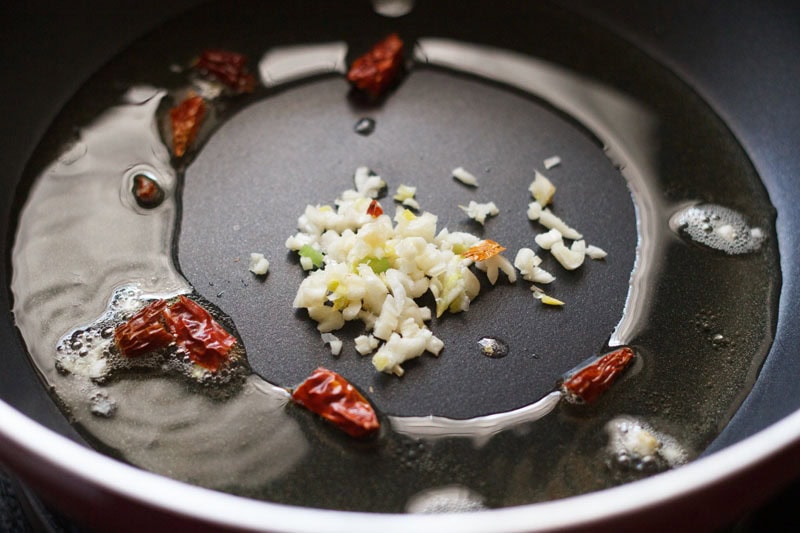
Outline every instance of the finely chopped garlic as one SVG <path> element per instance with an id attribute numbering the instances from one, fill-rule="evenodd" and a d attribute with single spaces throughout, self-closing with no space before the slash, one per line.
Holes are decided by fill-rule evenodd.
<path id="1" fill-rule="evenodd" d="M 329 345 L 332 355 L 337 356 L 341 353 L 341 350 L 343 346 L 343 342 L 339 338 L 334 335 L 330 333 L 322 333 L 321 336 L 322 339 L 325 344 Z"/>
<path id="2" fill-rule="evenodd" d="M 362 166 L 356 172 L 354 189 L 344 191 L 336 201 L 336 207 L 326 205 L 308 206 L 298 220 L 298 233 L 286 240 L 286 247 L 300 254 L 303 268 L 311 271 L 301 284 L 294 299 L 294 307 L 306 309 L 323 335 L 343 327 L 346 321 L 361 320 L 369 333 L 355 338 L 356 350 L 363 355 L 374 353 L 372 361 L 377 370 L 402 376 L 402 363 L 426 352 L 438 356 L 444 345 L 425 324 L 432 318 L 432 310 L 417 304 L 415 300 L 430 291 L 435 299 L 437 317 L 448 311 L 455 313 L 465 311 L 480 289 L 480 283 L 469 267 L 474 261 L 462 254 L 482 241 L 478 236 L 463 232 L 436 231 L 437 217 L 427 211 L 417 215 L 399 205 L 393 218 L 381 212 L 376 217 L 370 208 L 373 198 L 386 182 Z M 513 283 L 517 276 L 510 262 L 499 254 L 477 263 L 494 284 L 501 269 Z M 335 351 L 341 348 L 336 338 L 327 335 L 322 338 Z M 397 192 L 404 200 L 412 197 L 416 190 L 409 187 Z"/>
<path id="3" fill-rule="evenodd" d="M 253 273 L 257 275 L 266 275 L 268 271 L 269 267 L 269 262 L 262 253 L 251 253 L 250 256 L 249 266 L 249 270 Z"/>
<path id="4" fill-rule="evenodd" d="M 398 188 L 396 193 L 393 198 L 394 200 L 399 202 L 403 205 L 418 210 L 420 209 L 420 205 L 414 197 L 416 193 L 416 187 L 404 185 L 400 185 Z"/>
<path id="5" fill-rule="evenodd" d="M 459 206 L 469 217 L 483 225 L 488 216 L 496 216 L 500 212 L 494 202 L 480 203 L 471 200 L 467 206 Z"/>
<path id="6" fill-rule="evenodd" d="M 554 276 L 539 266 L 543 260 L 535 254 L 531 248 L 521 248 L 518 252 L 514 261 L 514 265 L 520 272 L 524 280 L 538 283 L 549 284 L 555 280 Z"/>
<path id="7" fill-rule="evenodd" d="M 551 202 L 552 198 L 556 191 L 556 188 L 549 179 L 537 171 L 536 171 L 534 180 L 529 187 L 529 191 L 538 204 L 542 206 L 546 206 Z"/>
<path id="8" fill-rule="evenodd" d="M 478 182 L 476 177 L 471 173 L 466 170 L 462 167 L 456 167 L 451 173 L 453 177 L 465 185 L 474 187 L 478 187 Z"/>
<path id="9" fill-rule="evenodd" d="M 548 158 L 543 161 L 544 169 L 549 170 L 557 166 L 561 163 L 561 161 L 560 157 L 556 155 Z"/>
<path id="10" fill-rule="evenodd" d="M 477 269 L 484 271 L 490 283 L 495 285 L 501 270 L 511 283 L 515 282 L 517 269 L 527 282 L 550 284 L 556 277 L 540 267 L 542 260 L 529 248 L 519 249 L 513 264 L 499 253 L 505 248 L 496 243 L 465 232 L 436 231 L 437 217 L 427 211 L 417 214 L 399 205 L 392 219 L 375 200 L 386 185 L 385 181 L 365 167 L 358 167 L 354 177 L 355 188 L 344 191 L 333 205 L 307 206 L 298 220 L 299 232 L 287 239 L 286 247 L 299 253 L 302 268 L 310 272 L 298 289 L 294 302 L 295 308 L 305 308 L 334 355 L 340 354 L 343 342 L 330 332 L 341 329 L 347 321 L 360 320 L 368 331 L 354 339 L 356 351 L 362 355 L 373 354 L 372 363 L 377 370 L 402 376 L 404 362 L 427 353 L 438 356 L 444 345 L 426 325 L 433 315 L 431 309 L 419 306 L 415 300 L 430 291 L 435 300 L 437 318 L 447 311 L 455 313 L 467 310 L 480 289 L 480 282 L 469 267 L 474 263 Z M 602 259 L 606 254 L 602 249 L 585 243 L 581 234 L 544 207 L 550 203 L 556 188 L 545 176 L 537 172 L 529 190 L 535 199 L 529 206 L 528 217 L 539 222 L 550 230 L 535 237 L 536 244 L 552 254 L 565 269 L 572 270 L 581 266 L 585 258 Z M 470 217 L 483 224 L 488 216 L 497 215 L 499 211 L 493 202 L 481 203 L 471 201 L 467 207 L 460 206 Z M 393 198 L 405 206 L 420 210 L 415 198 L 416 187 L 401 185 Z M 544 304 L 558 307 L 565 304 L 533 284 L 531 291 Z M 474 177 L 459 167 L 452 174 L 464 183 L 477 186 Z M 563 239 L 574 241 L 568 247 Z"/>

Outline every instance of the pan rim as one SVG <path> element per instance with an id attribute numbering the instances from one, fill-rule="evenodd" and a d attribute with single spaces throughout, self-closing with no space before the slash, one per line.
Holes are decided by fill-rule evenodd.
<path id="1" fill-rule="evenodd" d="M 648 478 L 600 491 L 551 501 L 480 512 L 429 515 L 370 513 L 316 509 L 259 501 L 223 493 L 178 481 L 128 465 L 70 440 L 32 420 L 0 400 L 0 443 L 9 468 L 19 473 L 36 488 L 39 475 L 49 471 L 49 480 L 58 479 L 60 484 L 82 482 L 83 488 L 70 487 L 73 492 L 96 493 L 96 489 L 137 504 L 142 507 L 213 527 L 255 531 L 294 532 L 374 531 L 377 526 L 384 532 L 412 530 L 424 525 L 443 532 L 540 531 L 601 525 L 619 520 L 642 519 L 655 509 L 690 501 L 700 493 L 722 487 L 725 483 L 744 482 L 770 461 L 779 458 L 798 446 L 797 436 L 800 432 L 800 411 L 795 412 L 761 431 L 721 450 L 676 469 Z M 758 486 L 765 499 L 780 485 L 775 478 L 775 487 Z M 729 507 L 728 513 L 741 513 L 745 509 Z M 784 474 L 787 479 L 794 473 L 784 467 Z M 659 524 L 663 526 L 670 521 L 659 516 Z M 52 471 L 59 471 L 63 474 L 56 479 Z"/>
<path id="2" fill-rule="evenodd" d="M 466 519 L 456 516 L 453 522 L 460 520 L 460 531 L 469 531 L 475 525 L 494 525 L 508 531 L 520 509 L 526 510 L 523 524 L 516 527 L 531 530 L 524 524 L 536 523 L 538 527 L 554 529 L 584 524 L 642 511 L 640 505 L 652 509 L 680 497 L 690 498 L 702 490 L 752 472 L 772 458 L 786 457 L 792 446 L 798 446 L 797 440 L 800 433 L 800 413 L 794 412 L 764 429 L 724 449 L 699 459 L 680 469 L 638 482 L 607 490 L 603 494 L 612 492 L 625 503 L 607 512 L 599 506 L 607 500 L 597 498 L 598 494 L 592 494 L 536 505 L 536 514 L 527 514 L 529 506 L 504 510 L 485 512 L 491 518 L 479 521 L 472 515 L 466 515 Z M 64 465 L 56 450 L 66 452 L 62 442 L 70 443 L 83 451 L 70 453 L 79 453 L 84 461 L 92 457 L 92 468 L 103 474 L 106 467 L 133 469 L 139 474 L 155 477 L 165 484 L 156 486 L 171 490 L 188 488 L 207 492 L 211 492 L 144 472 L 115 461 L 74 443 L 26 417 L 0 400 L 0 443 L 8 447 L 0 453 L 9 468 L 15 468 L 15 459 L 20 459 L 18 452 L 32 452 L 38 454 L 47 450 L 40 450 L 38 445 L 31 447 L 30 443 L 44 443 L 53 448 L 43 455 L 25 457 L 18 463 L 20 472 L 31 472 L 36 460 L 43 462 L 40 468 L 53 467 L 51 474 L 57 475 L 57 470 L 71 465 Z M 753 146 L 736 122 L 731 122 L 731 110 L 717 104 L 713 94 L 709 95 L 706 87 L 696 85 L 697 80 L 683 73 L 678 76 L 696 90 L 733 131 L 735 136 L 748 154 L 767 188 L 773 203 L 786 203 L 789 199 L 781 200 L 783 189 L 792 176 L 781 176 L 777 169 L 782 165 L 764 159 L 765 155 L 759 155 L 758 146 Z M 785 314 L 797 298 L 797 289 L 789 287 L 790 281 L 785 278 L 780 297 L 780 305 L 775 344 L 781 339 L 785 340 L 780 351 L 790 349 L 793 335 L 786 335 L 796 319 L 786 319 Z M 116 493 L 132 493 L 139 501 L 147 502 L 158 497 L 155 492 L 143 494 L 132 490 L 109 476 L 99 476 L 92 470 L 86 478 L 86 472 L 74 472 L 87 482 L 96 481 L 100 487 L 111 487 Z M 786 213 L 780 211 L 776 226 L 780 248 L 789 251 L 791 243 L 796 241 L 796 236 L 791 238 L 791 222 L 785 219 Z M 287 506 L 252 501 L 261 508 L 266 505 L 270 508 L 269 521 L 277 527 L 282 525 L 281 518 Z M 639 499 L 657 479 L 660 485 L 662 476 L 669 476 L 670 483 L 657 498 Z M 363 513 L 357 513 L 355 517 L 350 513 L 319 511 L 327 516 L 331 514 L 346 515 L 338 524 L 342 528 L 353 526 Z M 555 507 L 566 501 L 570 502 L 569 515 L 563 522 L 557 520 Z M 184 513 L 189 507 L 185 501 L 178 500 L 170 509 L 163 501 L 154 503 L 173 512 Z M 786 275 L 798 269 L 791 264 L 791 257 L 782 254 L 782 272 Z M 195 519 L 213 515 L 208 507 L 196 506 L 191 515 Z M 594 512 L 586 511 L 572 504 L 578 501 L 597 507 Z M 689 479 L 689 474 L 683 474 L 685 468 L 700 471 L 700 479 Z M 390 531 L 396 528 L 387 521 L 381 523 L 370 521 L 370 528 L 380 525 Z M 413 517 L 401 517 L 402 526 L 395 529 L 400 529 L 411 526 Z M 314 531 L 325 531 L 326 523 L 313 523 Z M 303 508 L 302 523 L 308 524 L 307 515 L 314 511 Z M 224 525 L 220 517 L 214 516 L 208 520 L 219 526 Z M 243 522 L 238 527 L 247 528 L 259 526 Z M 213 494 L 220 497 L 243 499 L 217 493 Z M 785 480 L 796 472 L 785 471 Z M 625 501 L 629 494 L 637 499 Z M 256 520 L 242 515 L 242 520 Z M 292 530 L 297 530 L 297 524 L 292 523 Z M 153 480 L 146 479 L 148 488 Z M 796 219 L 796 214 L 788 214 L 792 219 Z M 667 63 L 668 67 L 675 70 L 675 66 Z M 733 470 L 725 470 L 724 466 L 730 466 Z M 375 515 L 369 515 L 371 520 L 375 520 Z M 664 65 L 664 58 L 657 58 Z M 539 514 L 539 508 L 546 510 Z M 752 465 L 747 460 L 755 460 Z"/>

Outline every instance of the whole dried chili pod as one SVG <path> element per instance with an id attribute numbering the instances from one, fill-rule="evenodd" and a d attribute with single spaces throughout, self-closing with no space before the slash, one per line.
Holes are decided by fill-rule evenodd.
<path id="1" fill-rule="evenodd" d="M 173 154 L 179 158 L 183 156 L 196 138 L 206 110 L 206 106 L 203 98 L 197 95 L 191 95 L 183 100 L 176 106 L 170 109 L 170 117 L 172 129 L 172 134 Z"/>
<path id="2" fill-rule="evenodd" d="M 168 303 L 164 300 L 155 300 L 132 316 L 129 320 L 116 327 L 114 333 L 114 338 L 117 346 L 123 355 L 127 357 L 137 357 L 166 347 L 174 341 L 174 336 L 167 328 L 164 322 L 162 313 Z"/>
<path id="3" fill-rule="evenodd" d="M 304 407 L 332 423 L 349 435 L 356 438 L 365 438 L 375 434 L 379 430 L 380 426 L 376 413 L 369 403 L 345 378 L 333 371 L 319 367 L 302 383 L 292 393 L 292 401 Z"/>
<path id="4" fill-rule="evenodd" d="M 171 304 L 166 300 L 156 300 L 138 312 L 130 319 L 116 328 L 114 334 L 116 345 L 125 357 L 138 357 L 158 350 L 174 344 L 196 364 L 216 373 L 229 357 L 231 349 L 237 341 L 236 337 L 227 332 L 203 307 L 183 295 Z"/>
<path id="5" fill-rule="evenodd" d="M 561 385 L 560 389 L 566 400 L 572 403 L 593 403 L 607 390 L 630 363 L 635 355 L 634 351 L 626 346 L 600 356 L 577 368 L 568 373 Z"/>
<path id="6" fill-rule="evenodd" d="M 347 74 L 347 79 L 358 89 L 374 97 L 380 96 L 398 80 L 403 68 L 403 42 L 395 32 L 388 36 L 374 45 L 367 53 L 354 60 Z"/>
<path id="7" fill-rule="evenodd" d="M 243 54 L 221 49 L 208 49 L 203 51 L 194 66 L 202 72 L 224 84 L 236 93 L 250 93 L 254 91 L 256 81 L 253 75 L 248 72 L 247 59 Z"/>
<path id="8" fill-rule="evenodd" d="M 236 338 L 225 330 L 203 307 L 186 297 L 181 295 L 177 301 L 163 311 L 164 319 L 174 336 L 179 351 L 186 353 L 193 362 L 212 372 L 216 372 L 228 358 L 231 350 L 236 342 Z"/>

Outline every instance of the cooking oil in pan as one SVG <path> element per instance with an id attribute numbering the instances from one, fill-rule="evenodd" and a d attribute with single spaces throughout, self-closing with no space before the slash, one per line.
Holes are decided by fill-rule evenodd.
<path id="1" fill-rule="evenodd" d="M 73 422 L 93 445 L 132 464 L 191 483 L 254 498 L 314 507 L 393 512 L 457 511 L 518 505 L 597 490 L 678 465 L 698 455 L 722 428 L 746 394 L 769 347 L 779 280 L 772 209 L 752 167 L 728 130 L 689 89 L 627 46 L 601 37 L 599 41 L 637 66 L 637 80 L 618 86 L 597 76 L 511 50 L 467 44 L 449 33 L 417 40 L 417 65 L 382 107 L 369 111 L 382 126 L 366 138 L 351 133 L 363 110 L 351 108 L 338 70 L 259 93 L 245 104 L 221 108 L 191 160 L 177 164 L 170 156 L 161 121 L 168 97 L 184 88 L 165 64 L 156 89 L 145 75 L 115 106 L 96 108 L 92 95 L 108 90 L 104 77 L 126 70 L 130 57 L 158 58 L 157 39 L 139 44 L 90 82 L 55 124 L 32 163 L 31 185 L 20 215 L 12 257 L 15 318 L 35 365 Z M 362 390 L 374 389 L 385 430 L 375 441 L 355 442 L 289 402 L 287 390 L 300 380 L 288 377 L 319 365 L 369 366 L 354 356 L 330 360 L 308 320 L 291 312 L 291 271 L 296 270 L 279 242 L 293 230 L 293 219 L 268 218 L 303 208 L 281 202 L 281 181 L 268 181 L 215 156 L 231 125 L 249 127 L 236 112 L 245 106 L 252 115 L 278 107 L 296 112 L 281 134 L 295 149 L 272 154 L 288 172 L 310 161 L 316 167 L 309 194 L 323 196 L 341 189 L 331 168 L 354 168 L 353 163 L 381 164 L 396 175 L 406 170 L 419 180 L 421 201 L 437 202 L 431 177 L 438 152 L 477 157 L 490 142 L 481 130 L 455 128 L 420 147 L 406 132 L 422 136 L 432 115 L 454 121 L 466 110 L 456 98 L 427 110 L 425 97 L 403 100 L 402 93 L 446 87 L 513 100 L 520 114 L 534 106 L 584 139 L 579 150 L 543 133 L 540 147 L 520 142 L 510 154 L 488 153 L 476 168 L 493 168 L 477 190 L 448 189 L 442 196 L 496 193 L 522 205 L 530 176 L 502 177 L 510 159 L 522 159 L 531 171 L 556 151 L 561 158 L 559 208 L 569 209 L 569 188 L 590 187 L 595 175 L 614 176 L 622 186 L 622 208 L 593 218 L 622 217 L 619 236 L 627 247 L 584 273 L 560 275 L 563 289 L 574 296 L 559 315 L 542 308 L 525 287 L 509 285 L 484 290 L 469 312 L 434 325 L 453 337 L 441 358 L 410 368 L 404 381 L 389 376 L 359 377 Z M 116 364 L 110 348 L 113 325 L 149 300 L 185 294 L 204 302 L 240 333 L 244 351 L 234 386 L 198 379 L 183 362 L 155 358 L 151 367 Z M 586 357 L 622 343 L 636 347 L 636 362 L 597 404 L 575 407 L 558 401 L 558 375 Z M 618 264 L 626 265 L 622 287 L 605 302 L 617 317 L 564 361 L 535 346 L 537 336 L 565 346 L 601 322 L 597 315 L 570 322 L 570 307 L 588 306 Z M 250 278 L 240 258 L 265 242 L 273 238 L 270 276 L 260 282 Z M 257 309 L 262 330 L 282 321 L 306 333 L 261 342 L 238 312 Z M 460 358 L 489 387 L 471 389 L 435 368 Z M 526 221 L 505 224 L 512 211 L 498 217 L 496 227 L 518 248 L 537 231 Z M 414 395 L 415 376 L 432 375 L 449 397 L 420 394 L 416 402 L 392 404 L 393 396 Z M 229 232 L 206 234 L 201 247 L 195 239 L 200 218 L 220 220 L 219 211 L 230 216 Z M 161 190 L 158 203 L 142 205 L 133 194 L 135 177 L 144 176 Z M 475 357 L 475 338 L 506 339 L 506 357 Z M 259 178 L 268 202 L 254 216 L 231 191 L 244 186 L 246 195 L 262 198 L 262 189 L 244 185 Z M 264 363 L 275 355 L 302 362 L 288 370 Z M 583 205 L 585 215 L 602 202 L 603 187 Z M 62 133 L 75 127 L 74 116 L 85 116 L 77 140 Z M 238 158 L 253 158 L 258 145 L 239 145 Z M 348 137 L 362 145 L 361 153 L 343 152 Z M 198 189 L 204 173 L 222 188 Z M 426 417 L 405 409 L 412 404 L 429 409 Z M 331 152 L 332 158 L 315 162 L 308 154 Z M 258 222 L 275 229 L 268 237 L 258 232 Z M 517 304 L 523 312 L 503 315 L 503 309 Z M 516 127 L 512 119 L 499 121 L 499 129 Z M 536 378 L 537 397 L 524 396 Z M 519 184 L 521 193 L 505 191 L 508 182 Z M 447 213 L 447 225 L 467 224 Z M 482 312 L 499 320 L 475 322 Z M 331 112 L 325 96 L 342 104 Z M 201 252 L 214 261 L 194 262 Z M 713 155 L 696 146 L 715 146 Z M 683 128 L 692 123 L 691 142 Z"/>

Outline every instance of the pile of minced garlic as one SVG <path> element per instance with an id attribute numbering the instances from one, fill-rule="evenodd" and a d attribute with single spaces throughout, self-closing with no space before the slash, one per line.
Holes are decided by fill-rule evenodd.
<path id="1" fill-rule="evenodd" d="M 525 280 L 541 283 L 551 283 L 555 278 L 538 266 L 542 260 L 527 248 L 519 250 L 514 265 L 497 252 L 483 260 L 475 260 L 476 254 L 464 253 L 477 246 L 501 250 L 505 249 L 467 232 L 436 231 L 437 217 L 429 212 L 416 214 L 402 205 L 420 209 L 414 197 L 416 188 L 402 185 L 393 199 L 400 203 L 393 218 L 386 214 L 375 199 L 386 186 L 385 181 L 365 167 L 359 167 L 354 176 L 355 188 L 344 191 L 335 202 L 335 207 L 328 205 L 307 206 L 298 220 L 299 232 L 287 239 L 286 247 L 299 253 L 301 266 L 309 273 L 298 289 L 294 302 L 294 308 L 304 308 L 315 321 L 324 341 L 335 355 L 339 354 L 343 342 L 330 332 L 341 329 L 346 321 L 359 320 L 365 324 L 366 333 L 355 338 L 355 349 L 362 355 L 373 354 L 372 361 L 376 370 L 403 376 L 402 364 L 427 352 L 438 356 L 444 344 L 425 324 L 433 317 L 430 308 L 419 306 L 415 300 L 430 291 L 435 298 L 437 318 L 447 311 L 454 313 L 466 311 L 480 289 L 480 283 L 470 267 L 473 263 L 486 274 L 490 283 L 495 284 L 501 270 L 512 284 L 516 281 L 515 265 Z M 539 173 L 530 188 L 539 208 L 537 219 L 548 228 L 547 204 L 555 189 L 549 181 L 548 198 L 537 197 L 542 183 Z M 577 261 L 564 264 L 557 254 L 564 239 L 549 232 L 547 247 L 566 269 Z M 563 303 L 534 288 L 534 294 L 545 303 L 558 305 Z M 574 244 L 566 252 L 577 254 L 589 254 L 589 248 Z M 568 239 L 579 239 L 580 235 L 573 230 L 560 233 Z M 552 232 L 569 228 L 562 222 Z"/>

